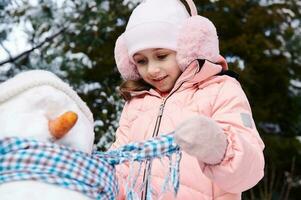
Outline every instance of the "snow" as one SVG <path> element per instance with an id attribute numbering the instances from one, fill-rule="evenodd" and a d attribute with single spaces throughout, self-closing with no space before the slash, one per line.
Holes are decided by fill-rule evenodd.
<path id="1" fill-rule="evenodd" d="M 228 63 L 237 63 L 239 68 L 242 70 L 244 70 L 245 66 L 245 63 L 243 59 L 237 56 L 227 56 L 226 59 Z"/>
<path id="2" fill-rule="evenodd" d="M 25 23 L 23 22 L 22 21 L 20 25 L 15 25 L 12 30 L 12 32 L 11 32 L 6 40 L 2 42 L 2 45 L 9 51 L 11 56 L 14 57 L 19 54 L 24 52 L 24 51 L 32 48 L 30 44 L 27 42 L 28 38 L 26 33 L 25 33 L 23 27 L 24 29 Z M 2 48 L 0 48 L 0 62 L 2 62 L 10 58 L 7 52 Z"/>

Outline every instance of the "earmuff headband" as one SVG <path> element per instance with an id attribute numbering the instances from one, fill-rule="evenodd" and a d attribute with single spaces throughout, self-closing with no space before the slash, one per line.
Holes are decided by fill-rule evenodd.
<path id="1" fill-rule="evenodd" d="M 185 0 L 187 3 L 189 7 L 191 16 L 195 16 L 198 15 L 196 6 L 195 5 L 193 1 L 194 0 Z"/>

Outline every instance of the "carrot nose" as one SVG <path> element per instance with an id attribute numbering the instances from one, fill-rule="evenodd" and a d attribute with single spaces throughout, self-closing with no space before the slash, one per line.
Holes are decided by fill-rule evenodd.
<path id="1" fill-rule="evenodd" d="M 78 116 L 75 112 L 69 111 L 67 112 L 66 112 L 60 116 L 53 120 L 49 120 L 49 122 L 48 124 L 50 132 L 55 139 L 59 139 L 63 137 L 75 124 L 77 122 Z"/>

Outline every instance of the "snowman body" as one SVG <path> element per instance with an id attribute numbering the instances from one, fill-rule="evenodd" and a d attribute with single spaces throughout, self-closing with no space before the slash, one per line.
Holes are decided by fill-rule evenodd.
<path id="1" fill-rule="evenodd" d="M 15 182 L 12 182 L 1 185 L 0 186 L 0 194 L 1 200 L 42 200 L 40 199 L 47 200 L 92 200 L 88 197 L 78 192 L 62 188 L 62 187 L 41 182 L 33 181 L 19 181 Z"/>
<path id="2" fill-rule="evenodd" d="M 92 113 L 86 105 L 80 98 L 73 89 L 58 78 L 53 74 L 49 72 L 37 70 L 22 73 L 0 85 L 0 140 L 6 137 L 16 137 L 32 139 L 43 142 L 53 142 L 57 144 L 66 146 L 89 154 L 92 152 L 94 137 L 94 125 Z M 0 200 L 22 200 L 26 199 L 35 200 L 64 200 L 68 199 L 77 200 L 88 200 L 90 198 L 84 194 L 55 185 L 43 182 L 30 180 L 8 182 L 0 185 Z M 54 140 L 49 130 L 49 120 L 53 119 L 67 111 L 72 111 L 76 113 L 78 117 L 76 124 L 60 139 Z"/>

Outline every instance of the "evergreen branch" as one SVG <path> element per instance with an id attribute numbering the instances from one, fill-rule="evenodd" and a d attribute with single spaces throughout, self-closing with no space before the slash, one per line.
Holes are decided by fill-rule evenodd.
<path id="1" fill-rule="evenodd" d="M 13 63 L 17 60 L 24 56 L 27 56 L 32 52 L 37 49 L 38 49 L 44 45 L 45 43 L 50 42 L 55 38 L 65 31 L 65 28 L 62 28 L 60 31 L 49 37 L 48 37 L 42 42 L 34 47 L 33 47 L 30 49 L 14 57 L 10 57 L 10 58 L 4 61 L 0 62 L 0 66 L 5 64 L 8 63 Z"/>

